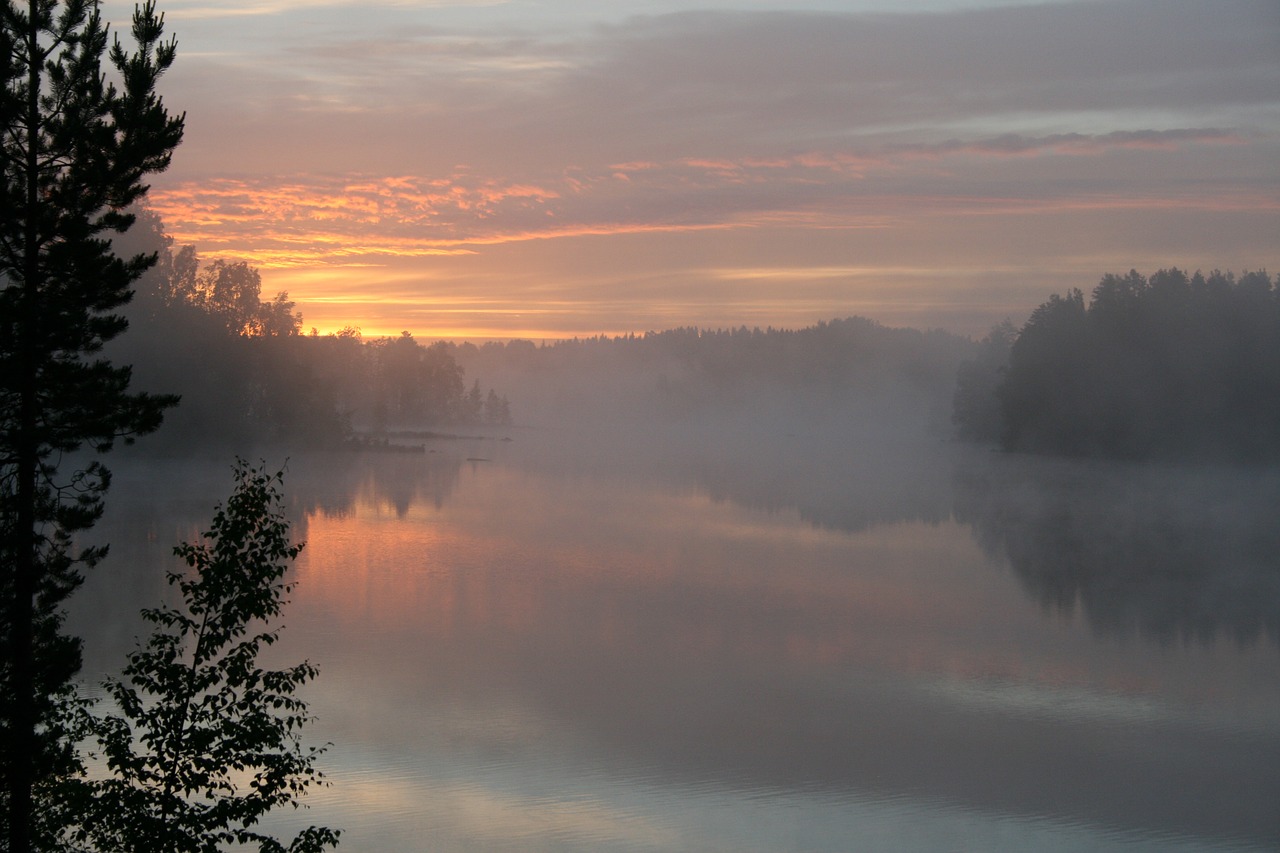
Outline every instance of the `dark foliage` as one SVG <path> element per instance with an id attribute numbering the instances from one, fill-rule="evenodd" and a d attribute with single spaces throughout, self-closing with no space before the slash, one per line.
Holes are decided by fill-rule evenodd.
<path id="1" fill-rule="evenodd" d="M 130 312 L 133 333 L 113 349 L 113 356 L 137 364 L 137 382 L 144 387 L 181 393 L 184 405 L 170 415 L 158 441 L 178 446 L 205 445 L 240 447 L 258 442 L 282 442 L 294 446 L 339 446 L 354 429 L 403 429 L 455 424 L 510 423 L 510 405 L 494 391 L 491 405 L 475 382 L 469 393 L 450 347 L 444 344 L 422 345 L 406 333 L 397 338 L 363 340 L 358 330 L 349 328 L 332 335 L 300 335 L 302 318 L 284 291 L 269 300 L 261 298 L 261 274 L 246 262 L 217 260 L 202 265 L 193 247 L 176 248 L 156 213 L 143 209 L 137 210 L 138 228 L 116 241 L 119 247 L 156 254 L 159 262 L 142 280 Z"/>
<path id="2" fill-rule="evenodd" d="M 1266 272 L 1193 274 L 1170 268 L 1146 278 L 1136 272 L 1103 278 L 1087 304 L 1080 290 L 1053 297 L 1035 310 L 1010 349 L 1007 369 L 996 391 L 1001 414 L 1002 442 L 1006 449 L 1076 456 L 1263 461 L 1280 460 L 1280 295 Z M 968 410 L 961 410 L 962 393 L 958 393 L 955 419 L 963 427 L 973 424 Z M 967 390 L 976 390 L 971 376 Z"/>
<path id="3" fill-rule="evenodd" d="M 263 669 L 257 659 L 262 650 L 278 641 L 279 631 L 271 626 L 279 617 L 290 588 L 284 574 L 303 546 L 289 543 L 289 526 L 280 507 L 281 476 L 237 462 L 235 492 L 216 512 L 203 541 L 174 548 L 191 571 L 169 573 L 169 582 L 181 589 L 183 608 L 156 607 L 142 613 L 155 628 L 147 643 L 132 653 L 121 680 L 108 681 L 107 688 L 121 714 L 100 721 L 98 735 L 110 776 L 92 784 L 94 797 L 80 817 L 76 839 L 97 849 L 135 853 L 205 853 L 248 845 L 264 853 L 312 853 L 337 845 L 337 833 L 324 827 L 308 827 L 286 846 L 256 826 L 271 809 L 297 803 L 309 788 L 324 782 L 314 763 L 322 750 L 302 746 L 300 734 L 312 717 L 295 691 L 318 673 L 308 661 L 282 670 Z"/>
<path id="4" fill-rule="evenodd" d="M 67 814 L 53 794 L 78 765 L 69 743 L 78 722 L 69 680 L 79 667 L 79 643 L 60 635 L 61 605 L 81 581 L 80 569 L 98 562 L 104 549 L 77 546 L 75 536 L 98 520 L 110 474 L 98 461 L 68 472 L 67 455 L 85 448 L 104 452 L 118 439 L 153 431 L 173 398 L 131 392 L 131 371 L 102 358 L 102 347 L 127 327 L 119 310 L 131 299 L 130 285 L 156 260 L 150 255 L 116 256 L 109 237 L 129 229 L 134 218 L 124 211 L 146 194 L 145 176 L 165 169 L 183 133 L 183 119 L 169 116 L 154 87 L 175 56 L 175 43 L 162 41 L 163 23 L 150 1 L 134 11 L 132 30 L 136 53 L 111 42 L 95 3 L 83 0 L 0 3 L 0 372 L 0 644 L 0 765 L 5 839 L 10 850 L 54 849 L 53 835 Z M 108 83 L 104 64 L 111 68 L 120 85 Z"/>

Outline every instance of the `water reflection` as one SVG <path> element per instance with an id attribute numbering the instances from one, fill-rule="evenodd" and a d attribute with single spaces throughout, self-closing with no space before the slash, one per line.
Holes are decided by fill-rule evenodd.
<path id="1" fill-rule="evenodd" d="M 1023 546 L 1065 516 L 1068 530 L 1142 540 L 1152 519 L 1183 525 L 1182 499 L 1132 491 L 1129 502 L 1153 508 L 1117 533 L 1101 530 L 1114 499 L 1091 510 L 1067 499 L 1073 479 L 961 466 L 934 446 L 896 479 L 886 460 L 796 458 L 798 449 L 779 444 L 756 466 L 728 464 L 737 454 L 667 448 L 662 454 L 547 460 L 535 439 L 505 445 L 449 446 L 423 455 L 304 457 L 290 462 L 290 508 L 306 546 L 279 656 L 311 658 L 323 671 L 308 697 L 321 722 L 315 737 L 335 743 L 327 765 L 336 786 L 316 797 L 306 821 L 346 826 L 343 848 L 352 851 L 468 850 L 1101 849 L 1227 849 L 1280 844 L 1280 689 L 1276 643 L 1162 646 L 1095 629 L 1100 579 L 1075 610 L 1036 595 L 1023 567 L 1073 563 Z M 104 532 L 137 566 L 139 584 L 90 581 L 86 611 L 125 612 L 150 602 L 176 534 L 201 524 L 227 487 L 226 465 L 155 469 L 119 478 Z M 1268 541 L 1239 510 L 1202 529 L 1238 531 L 1217 542 L 1262 576 Z M 1094 553 L 1065 534 L 1050 542 L 1080 560 Z M 156 483 L 181 484 L 177 513 Z M 91 645 L 111 644 L 114 632 L 101 630 Z"/>
<path id="2" fill-rule="evenodd" d="M 1222 636 L 1243 644 L 1264 640 L 1280 645 L 1280 525 L 1276 524 L 1275 507 L 1280 506 L 1280 471 L 1130 465 L 994 456 L 983 464 L 962 466 L 956 476 L 955 517 L 972 525 L 986 550 L 1007 559 L 1026 590 L 1041 606 L 1067 613 L 1080 609 L 1096 631 L 1109 636 L 1139 636 L 1165 643 L 1180 641 L 1210 642 Z"/>
<path id="3" fill-rule="evenodd" d="M 225 500 L 232 486 L 230 460 L 196 455 L 158 458 L 125 451 L 112 463 L 113 481 L 103 521 L 84 536 L 86 543 L 110 543 L 110 559 L 90 573 L 86 590 L 71 599 L 70 614 L 85 645 L 85 671 L 92 673 L 114 671 L 122 654 L 146 628 L 137 610 L 173 596 L 165 579 L 166 572 L 179 568 L 172 555 L 175 544 L 196 540 L 209 525 L 215 503 Z M 310 518 L 344 517 L 361 504 L 377 505 L 394 517 L 404 518 L 413 506 L 441 509 L 459 483 L 466 451 L 474 451 L 473 445 L 447 441 L 442 452 L 416 454 L 352 453 L 313 454 L 291 460 L 282 453 L 268 454 L 267 465 L 286 470 L 286 509 L 295 539 L 308 541 Z"/>
<path id="4" fill-rule="evenodd" d="M 433 448 L 427 452 L 390 452 L 336 453 L 310 456 L 289 473 L 296 480 L 291 490 L 298 500 L 292 508 L 295 523 L 303 522 L 316 511 L 333 516 L 345 516 L 359 503 L 374 503 L 387 507 L 399 517 L 405 517 L 414 506 L 428 506 L 440 510 L 457 487 L 465 461 L 457 452 L 442 452 Z"/>
<path id="5" fill-rule="evenodd" d="M 745 508 L 795 513 L 814 526 L 856 532 L 878 525 L 910 521 L 941 522 L 951 518 L 950 475 L 956 449 L 917 428 L 896 428 L 881 414 L 845 411 L 844 417 L 802 422 L 793 417 L 770 420 L 744 412 L 741 421 L 711 425 L 651 423 L 602 435 L 588 427 L 520 433 L 508 453 L 523 468 L 550 478 L 607 479 L 673 489 L 694 489 L 716 501 L 728 501 Z"/>
<path id="6" fill-rule="evenodd" d="M 1274 655 L 1239 656 L 1229 649 L 1190 652 L 1175 659 L 1097 644 L 1071 620 L 1044 620 L 957 523 L 878 525 L 855 535 L 816 527 L 793 512 L 745 508 L 698 491 L 601 479 L 536 477 L 517 467 L 494 467 L 468 473 L 443 513 L 416 504 L 401 516 L 369 500 L 343 516 L 310 518 L 311 544 L 298 596 L 309 644 L 328 657 L 330 736 L 337 743 L 376 743 L 381 755 L 414 756 L 415 782 L 439 797 L 440 776 L 488 779 L 483 792 L 452 791 L 447 800 L 486 799 L 511 822 L 509 843 L 522 836 L 530 785 L 554 799 L 540 818 L 610 814 L 616 829 L 604 839 L 588 828 L 548 824 L 547 832 L 573 839 L 544 849 L 689 849 L 687 836 L 646 848 L 623 831 L 656 819 L 658 829 L 677 833 L 672 817 L 596 799 L 576 781 L 599 776 L 604 790 L 707 791 L 775 806 L 789 797 L 828 804 L 820 823 L 831 837 L 862 838 L 842 814 L 855 802 L 908 802 L 925 824 L 949 808 L 989 831 L 1006 816 L 1034 816 L 1034 820 L 1135 832 L 1149 828 L 1199 839 L 1280 836 L 1271 804 L 1280 785 Z M 371 772 L 367 756 L 349 757 L 362 773 Z"/>

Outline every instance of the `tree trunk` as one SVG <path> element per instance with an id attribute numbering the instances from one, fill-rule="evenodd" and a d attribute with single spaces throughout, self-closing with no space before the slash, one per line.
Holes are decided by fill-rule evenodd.
<path id="1" fill-rule="evenodd" d="M 9 853 L 30 853 L 32 840 L 31 825 L 37 747 L 36 740 L 34 617 L 36 578 L 38 567 L 36 517 L 38 464 L 38 384 L 36 351 L 40 338 L 35 327 L 41 312 L 37 309 L 41 291 L 40 236 L 35 212 L 39 203 L 41 55 L 37 24 L 39 12 L 37 0 L 29 0 L 27 124 L 25 229 L 24 234 L 25 267 L 18 327 L 18 362 L 20 391 L 16 462 L 17 487 L 16 540 L 11 618 L 13 722 L 9 775 L 10 790 Z"/>

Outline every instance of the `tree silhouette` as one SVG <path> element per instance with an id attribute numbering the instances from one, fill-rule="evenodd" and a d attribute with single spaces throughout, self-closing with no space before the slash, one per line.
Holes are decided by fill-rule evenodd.
<path id="1" fill-rule="evenodd" d="M 273 808 L 296 803 L 308 788 L 324 781 L 314 762 L 323 750 L 303 747 L 299 734 L 311 717 L 295 691 L 318 673 L 308 661 L 282 670 L 264 670 L 257 661 L 261 649 L 278 641 L 279 631 L 270 624 L 279 617 L 291 586 L 282 579 L 303 546 L 289 543 L 289 526 L 280 509 L 282 474 L 269 475 L 238 460 L 235 469 L 236 488 L 199 543 L 186 543 L 173 549 L 193 572 L 170 572 L 167 579 L 182 591 L 183 608 L 158 607 L 142 613 L 155 628 L 147 643 L 131 653 L 123 678 L 106 684 L 122 714 L 102 720 L 98 735 L 111 776 L 94 784 L 96 796 L 83 815 L 77 841 L 90 841 L 95 849 L 137 853 L 202 853 L 252 844 L 265 853 L 315 853 L 337 844 L 337 832 L 313 825 L 299 833 L 287 847 L 254 827 Z"/>
<path id="2" fill-rule="evenodd" d="M 288 300 L 287 292 L 281 292 L 271 301 L 263 302 L 261 298 L 261 273 L 244 261 L 228 261 L 218 258 L 195 274 L 193 301 L 223 322 L 230 334 L 250 336 L 289 336 L 298 334 L 301 327 L 302 316 L 294 310 L 295 304 Z"/>
<path id="3" fill-rule="evenodd" d="M 1266 272 L 1193 274 L 1167 268 L 1146 278 L 1133 270 L 1125 276 L 1106 275 L 1095 289 L 1087 307 L 1079 289 L 1050 299 L 1035 310 L 1010 349 L 1007 370 L 996 392 L 1002 407 L 1005 446 L 1009 449 L 1070 455 L 1093 455 L 1132 458 L 1211 458 L 1240 461 L 1280 460 L 1280 294 Z"/>
<path id="4" fill-rule="evenodd" d="M 997 391 L 1005 413 L 1004 444 L 1011 447 L 1051 445 L 1068 452 L 1083 452 L 1085 448 L 1074 413 L 1089 400 L 1088 378 L 1084 374 L 1081 363 L 1086 350 L 1085 309 L 1082 291 L 1074 289 L 1064 297 L 1054 295 L 1034 311 L 1011 348 L 1009 369 Z"/>
<path id="5" fill-rule="evenodd" d="M 217 259 L 200 270 L 196 279 L 196 291 L 199 303 L 212 314 L 222 319 L 231 334 L 251 334 L 260 302 L 261 278 L 259 271 L 244 261 L 228 261 Z"/>
<path id="6" fill-rule="evenodd" d="M 175 246 L 158 215 L 143 206 L 136 210 L 137 226 L 112 241 L 119 252 L 155 254 L 158 262 L 136 283 L 136 296 L 127 309 L 131 333 L 111 343 L 111 357 L 135 365 L 134 382 L 138 388 L 179 391 L 184 405 L 166 415 L 166 425 L 157 442 L 173 447 L 198 445 L 237 448 L 261 440 L 334 447 L 345 444 L 355 426 L 406 429 L 457 423 L 479 423 L 489 416 L 484 389 L 473 385 L 470 397 L 451 344 L 420 344 L 409 335 L 364 341 L 358 329 L 349 327 L 333 335 L 299 335 L 302 317 L 283 291 L 270 301 L 261 299 L 261 273 L 246 262 L 218 260 L 202 264 L 193 246 Z"/>
<path id="7" fill-rule="evenodd" d="M 151 1 L 134 10 L 132 30 L 136 51 L 112 43 L 93 0 L 8 0 L 0 5 L 0 294 L 0 624 L 4 646 L 0 667 L 0 740 L 5 830 L 11 852 L 45 848 L 61 816 L 47 803 L 33 822 L 33 796 L 76 763 L 66 744 L 69 679 L 79 666 L 78 644 L 59 635 L 61 602 L 79 585 L 78 566 L 96 563 L 103 549 L 85 548 L 74 554 L 72 535 L 96 521 L 110 476 L 98 461 L 68 474 L 60 460 L 85 446 L 102 452 L 118 438 L 154 430 L 171 398 L 129 393 L 130 372 L 98 356 L 103 344 L 121 333 L 126 324 L 116 311 L 130 299 L 130 284 L 155 261 L 153 257 L 117 258 L 108 236 L 128 229 L 134 218 L 124 211 L 147 192 L 144 176 L 165 169 L 183 133 L 183 118 L 170 116 L 154 88 L 174 59 L 176 43 L 162 41 L 163 21 Z M 105 79 L 104 56 L 120 80 L 120 88 Z"/>

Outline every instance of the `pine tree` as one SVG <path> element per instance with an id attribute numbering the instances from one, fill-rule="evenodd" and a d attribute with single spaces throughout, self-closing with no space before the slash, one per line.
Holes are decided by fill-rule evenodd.
<path id="1" fill-rule="evenodd" d="M 115 440 L 155 430 L 172 398 L 129 393 L 129 368 L 114 366 L 99 355 L 104 344 L 121 333 L 127 324 L 116 312 L 131 298 L 130 286 L 154 261 L 154 255 L 120 259 L 112 253 L 110 237 L 132 225 L 128 208 L 146 194 L 145 176 L 166 169 L 183 132 L 183 118 L 171 116 L 156 93 L 156 83 L 175 58 L 175 41 L 163 41 L 163 19 L 149 0 L 135 10 L 132 23 L 133 52 L 110 38 L 95 0 L 0 0 L 0 367 L 0 644 L 0 750 L 3 837 L 13 853 L 51 849 L 62 816 L 53 800 L 41 801 L 77 763 L 68 743 L 76 705 L 68 689 L 79 662 L 78 642 L 60 635 L 60 605 L 81 581 L 80 570 L 102 558 L 103 548 L 74 549 L 73 535 L 91 526 L 99 516 L 110 473 L 98 461 L 69 465 L 66 457 L 84 449 L 107 451 Z M 119 84 L 107 82 L 107 63 Z"/>

